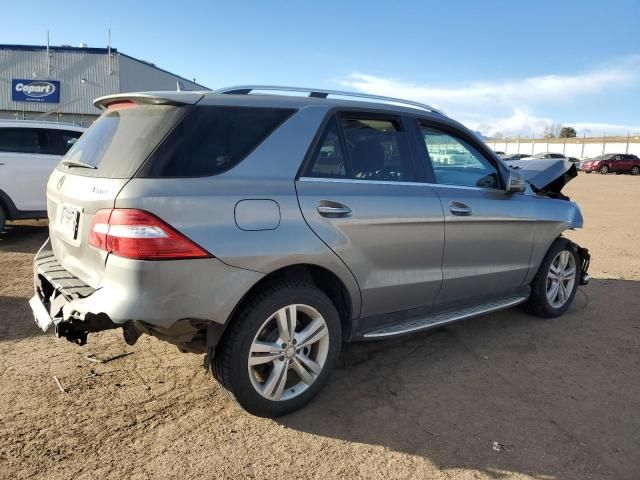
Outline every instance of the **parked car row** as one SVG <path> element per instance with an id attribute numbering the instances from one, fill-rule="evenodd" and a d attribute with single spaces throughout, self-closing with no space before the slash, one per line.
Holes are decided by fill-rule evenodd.
<path id="1" fill-rule="evenodd" d="M 548 159 L 565 160 L 577 164 L 578 169 L 586 173 L 597 172 L 602 174 L 613 173 L 621 174 L 624 173 L 629 173 L 633 175 L 640 175 L 640 158 L 632 154 L 620 154 L 616 153 L 604 154 L 591 159 L 587 159 L 583 161 L 575 157 L 569 157 L 559 153 L 547 152 L 543 152 L 532 155 L 519 153 L 515 154 L 498 155 L 505 161 Z"/>

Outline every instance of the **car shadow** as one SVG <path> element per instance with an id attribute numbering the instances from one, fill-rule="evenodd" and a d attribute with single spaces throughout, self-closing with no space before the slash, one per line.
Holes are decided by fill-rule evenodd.
<path id="1" fill-rule="evenodd" d="M 34 336 L 43 335 L 42 331 L 36 324 L 27 299 L 14 297 L 0 296 L 0 311 L 2 314 L 0 317 L 0 342 L 10 340 L 17 340 Z"/>
<path id="2" fill-rule="evenodd" d="M 309 407 L 278 420 L 287 427 L 327 437 L 378 446 L 426 459 L 442 470 L 470 469 L 498 479 L 517 473 L 540 478 L 636 478 L 640 465 L 640 387 L 638 379 L 640 332 L 636 317 L 640 309 L 640 281 L 594 279 L 588 287 L 581 287 L 570 310 L 559 319 L 541 320 L 517 308 L 428 332 L 393 340 L 346 345 L 331 381 Z"/>
<path id="3" fill-rule="evenodd" d="M 10 222 L 6 224 L 4 229 L 0 233 L 0 252 L 25 253 L 31 253 L 35 254 L 46 239 L 48 234 L 48 225 L 47 221 L 21 221 L 19 222 Z"/>

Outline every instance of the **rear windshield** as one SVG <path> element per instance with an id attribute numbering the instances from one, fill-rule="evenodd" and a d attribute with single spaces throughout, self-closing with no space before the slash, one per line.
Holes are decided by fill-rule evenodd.
<path id="1" fill-rule="evenodd" d="M 64 171 L 80 175 L 113 178 L 130 178 L 139 168 L 149 155 L 184 114 L 187 108 L 163 105 L 137 105 L 109 110 L 97 119 L 94 123 L 64 156 L 58 168 Z"/>

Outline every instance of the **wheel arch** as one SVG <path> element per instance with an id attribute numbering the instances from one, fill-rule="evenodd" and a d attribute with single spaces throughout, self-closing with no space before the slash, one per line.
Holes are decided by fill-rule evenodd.
<path id="1" fill-rule="evenodd" d="M 15 205 L 9 196 L 4 191 L 0 189 L 0 208 L 4 212 L 6 220 L 12 220 L 16 215 L 17 209 Z"/>
<path id="2" fill-rule="evenodd" d="M 256 282 L 244 295 L 234 308 L 224 324 L 212 324 L 207 333 L 207 348 L 214 348 L 222 337 L 227 329 L 233 322 L 237 312 L 248 302 L 255 293 L 278 281 L 301 281 L 315 286 L 325 293 L 334 304 L 339 313 L 343 339 L 349 339 L 351 334 L 353 317 L 359 313 L 353 311 L 359 307 L 359 299 L 354 299 L 343 281 L 332 271 L 320 265 L 308 263 L 298 263 L 279 268 L 269 273 Z"/>

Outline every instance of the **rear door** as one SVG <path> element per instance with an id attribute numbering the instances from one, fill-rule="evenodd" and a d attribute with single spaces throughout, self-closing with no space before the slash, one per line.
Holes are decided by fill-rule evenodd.
<path id="1" fill-rule="evenodd" d="M 617 170 L 615 171 L 622 172 L 629 172 L 634 164 L 633 162 L 634 158 L 633 156 L 628 154 L 623 154 L 625 155 L 620 155 L 620 159 L 617 163 Z"/>
<path id="2" fill-rule="evenodd" d="M 610 166 L 610 170 L 613 172 L 619 172 L 623 171 L 623 164 L 622 155 L 614 155 L 610 160 L 609 162 Z"/>
<path id="3" fill-rule="evenodd" d="M 522 194 L 506 193 L 503 188 L 503 180 L 499 165 L 475 138 L 449 125 L 435 121 L 419 120 L 423 161 L 432 169 L 435 179 L 433 188 L 441 199 L 445 223 L 445 244 L 443 260 L 443 284 L 436 303 L 467 301 L 477 298 L 502 295 L 514 290 L 522 284 L 528 272 L 535 227 L 535 199 Z M 430 158 L 431 152 L 436 152 L 445 147 L 457 151 L 457 164 L 431 163 Z"/>
<path id="4" fill-rule="evenodd" d="M 296 185 L 301 210 L 310 227 L 345 263 L 355 276 L 362 293 L 362 317 L 432 305 L 440 288 L 442 279 L 441 265 L 444 236 L 442 207 L 436 194 L 430 186 L 417 182 L 419 172 L 411 154 L 410 138 L 403 118 L 374 113 L 344 112 L 330 117 L 311 152 L 310 157 Z"/>

